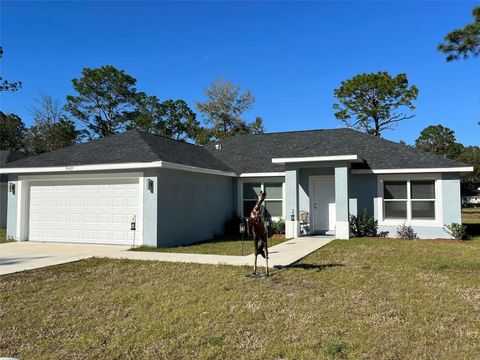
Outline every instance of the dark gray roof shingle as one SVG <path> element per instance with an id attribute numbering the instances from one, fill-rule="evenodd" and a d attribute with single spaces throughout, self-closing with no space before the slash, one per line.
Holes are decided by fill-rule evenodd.
<path id="1" fill-rule="evenodd" d="M 0 151 L 0 168 L 6 166 L 6 164 L 17 160 L 25 158 L 24 154 L 18 151 L 12 150 L 4 150 Z M 8 177 L 4 175 L 0 175 L 0 182 L 6 182 Z"/>
<path id="2" fill-rule="evenodd" d="M 65 166 L 163 161 L 204 168 L 241 173 L 256 172 L 271 172 L 284 171 L 284 164 L 272 164 L 272 158 L 347 155 L 359 155 L 367 162 L 362 166 L 373 169 L 438 168 L 466 166 L 462 163 L 443 157 L 424 152 L 412 147 L 390 141 L 350 129 L 340 129 L 300 131 L 238 136 L 225 139 L 203 147 L 154 135 L 138 130 L 130 131 L 36 156 L 23 159 L 8 164 L 3 167 L 34 167 Z M 217 144 L 221 144 L 221 149 L 216 149 Z"/>
<path id="3" fill-rule="evenodd" d="M 162 137 L 138 130 L 131 130 L 123 133 L 111 136 L 47 153 L 23 159 L 7 165 L 4 167 L 39 167 L 105 164 L 116 164 L 123 163 L 165 161 L 179 164 L 226 171 L 232 170 L 204 148 L 191 144 Z"/>
<path id="4" fill-rule="evenodd" d="M 285 132 L 240 136 L 228 138 L 206 146 L 211 153 L 238 173 L 257 172 L 275 172 L 284 170 L 284 166 L 280 164 L 272 164 L 272 158 L 324 156 L 343 155 L 359 155 L 366 161 L 366 165 L 372 169 L 439 168 L 465 166 L 465 164 L 443 157 L 421 151 L 412 147 L 346 128 L 337 129 Z M 221 144 L 221 149 L 215 150 L 215 144 Z"/>

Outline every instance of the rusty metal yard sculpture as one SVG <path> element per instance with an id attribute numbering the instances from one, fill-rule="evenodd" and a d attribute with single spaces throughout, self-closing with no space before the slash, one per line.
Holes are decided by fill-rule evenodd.
<path id="1" fill-rule="evenodd" d="M 261 191 L 258 197 L 255 205 L 250 214 L 249 218 L 247 219 L 248 233 L 253 235 L 255 253 L 254 251 L 254 267 L 253 274 L 256 274 L 257 268 L 257 258 L 259 254 L 266 259 L 266 275 L 269 276 L 268 257 L 268 231 L 264 221 L 263 212 L 263 203 L 266 196 L 265 192 Z"/>

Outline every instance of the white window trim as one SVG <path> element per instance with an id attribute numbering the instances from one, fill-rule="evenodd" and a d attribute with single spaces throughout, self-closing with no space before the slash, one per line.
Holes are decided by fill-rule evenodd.
<path id="1" fill-rule="evenodd" d="M 285 181 L 283 177 L 278 178 L 245 178 L 239 179 L 238 184 L 238 212 L 241 218 L 244 212 L 243 204 L 244 200 L 250 200 L 250 199 L 243 199 L 243 183 L 261 183 L 261 190 L 264 191 L 264 183 L 282 183 L 282 199 L 266 199 L 266 201 L 282 201 L 282 216 L 278 217 L 279 216 L 272 216 L 272 220 L 277 221 L 281 219 L 285 219 Z M 256 200 L 258 199 L 252 199 L 250 201 Z"/>
<path id="2" fill-rule="evenodd" d="M 377 207 L 378 211 L 377 216 L 379 225 L 388 226 L 396 226 L 404 224 L 414 226 L 424 226 L 443 227 L 443 207 L 442 184 L 441 174 L 393 174 L 391 175 L 386 175 L 378 176 L 377 181 Z M 429 180 L 435 182 L 435 219 L 411 219 L 411 210 L 410 181 L 414 181 L 417 180 Z M 407 181 L 407 219 L 386 219 L 384 215 L 384 181 Z M 416 199 L 413 201 L 420 201 L 423 199 Z M 428 201 L 433 201 L 432 199 L 428 199 Z"/>

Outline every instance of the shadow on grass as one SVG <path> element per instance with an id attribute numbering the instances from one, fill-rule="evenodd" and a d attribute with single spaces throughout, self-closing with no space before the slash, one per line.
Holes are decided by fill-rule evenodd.
<path id="1" fill-rule="evenodd" d="M 339 267 L 347 267 L 345 266 L 347 265 L 334 263 L 330 264 L 309 264 L 299 263 L 295 263 L 281 268 L 288 269 L 294 269 L 311 270 L 320 271 L 324 270 L 328 268 Z"/>
<path id="2" fill-rule="evenodd" d="M 467 233 L 471 236 L 480 236 L 480 223 L 471 224 L 467 223 L 466 223 L 467 229 L 466 228 Z"/>

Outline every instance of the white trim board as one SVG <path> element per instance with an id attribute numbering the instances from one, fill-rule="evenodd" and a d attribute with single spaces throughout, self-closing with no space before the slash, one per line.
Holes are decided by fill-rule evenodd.
<path id="1" fill-rule="evenodd" d="M 454 167 L 450 168 L 419 168 L 397 169 L 351 169 L 352 174 L 398 174 L 433 173 L 458 172 L 473 172 L 473 167 Z"/>
<path id="2" fill-rule="evenodd" d="M 272 177 L 285 176 L 285 173 L 283 172 L 261 172 L 257 173 L 242 173 L 238 176 L 242 178 L 255 177 Z"/>
<path id="3" fill-rule="evenodd" d="M 194 172 L 205 173 L 209 174 L 236 177 L 236 173 L 232 172 L 203 168 L 193 166 L 185 165 L 163 161 L 156 161 L 152 162 L 123 163 L 115 164 L 104 164 L 86 165 L 64 166 L 42 167 L 16 168 L 0 168 L 0 173 L 7 174 L 45 173 L 58 172 L 64 172 L 68 173 L 72 172 L 91 171 L 114 170 L 139 169 L 154 168 L 163 168 L 180 170 Z"/>
<path id="4" fill-rule="evenodd" d="M 302 157 L 280 158 L 273 158 L 271 163 L 283 164 L 287 163 L 310 162 L 334 161 L 342 161 L 361 162 L 365 161 L 358 155 L 354 154 L 352 155 L 342 155 L 324 156 Z"/>

